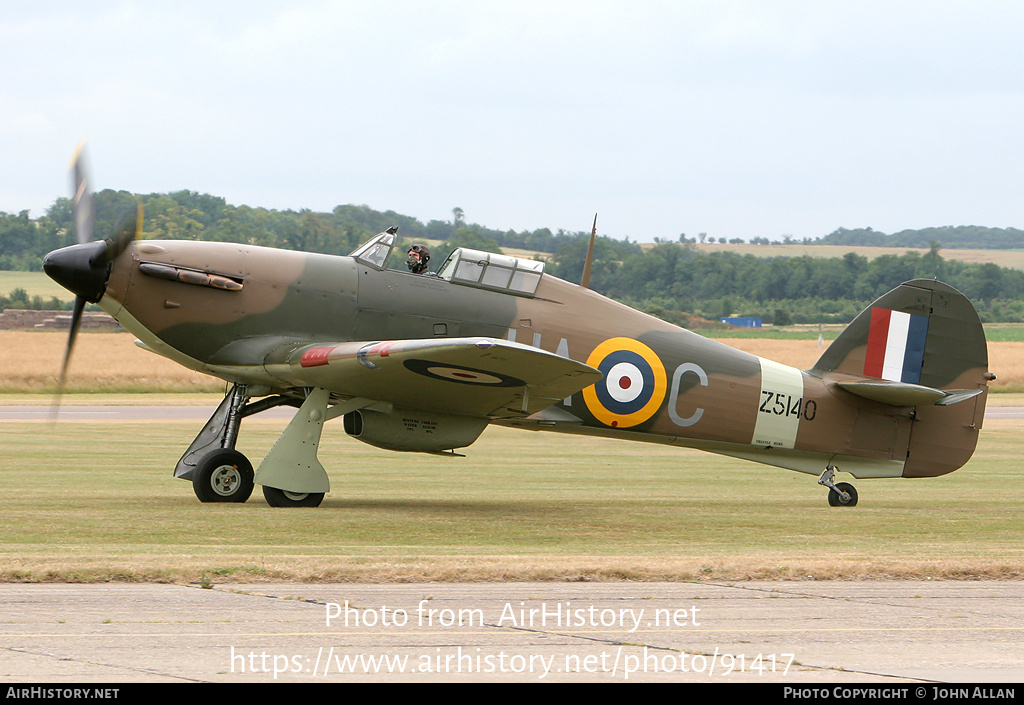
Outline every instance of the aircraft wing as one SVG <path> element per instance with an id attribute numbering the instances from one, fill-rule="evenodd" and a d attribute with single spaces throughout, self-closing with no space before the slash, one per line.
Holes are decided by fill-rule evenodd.
<path id="1" fill-rule="evenodd" d="M 592 367 L 539 349 L 506 340 L 487 338 L 441 338 L 371 342 L 314 343 L 278 349 L 267 358 L 263 368 L 272 376 L 292 386 L 321 387 L 343 397 L 389 402 L 399 408 L 502 418 L 521 417 L 540 411 L 601 379 L 601 373 Z"/>

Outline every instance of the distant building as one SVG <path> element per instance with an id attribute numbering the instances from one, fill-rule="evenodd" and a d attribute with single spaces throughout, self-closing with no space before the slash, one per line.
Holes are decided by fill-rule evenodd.
<path id="1" fill-rule="evenodd" d="M 70 311 L 49 310 L 3 309 L 0 313 L 0 330 L 58 329 L 69 330 L 72 315 Z M 99 311 L 85 311 L 80 322 L 82 329 L 100 328 L 108 329 L 120 329 L 118 322 L 105 312 Z"/>
<path id="2" fill-rule="evenodd" d="M 730 317 L 728 318 L 721 318 L 720 322 L 737 327 L 756 328 L 762 328 L 762 318 L 746 317 Z"/>

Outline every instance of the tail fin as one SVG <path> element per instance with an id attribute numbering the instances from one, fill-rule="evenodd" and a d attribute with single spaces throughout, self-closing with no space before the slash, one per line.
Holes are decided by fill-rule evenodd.
<path id="1" fill-rule="evenodd" d="M 859 314 L 830 346 L 811 370 L 821 373 L 836 372 L 882 380 L 919 385 L 939 389 L 984 388 L 986 381 L 988 358 L 984 332 L 977 313 L 968 299 L 950 286 L 934 280 L 915 280 L 902 284 L 884 295 Z"/>
<path id="2" fill-rule="evenodd" d="M 950 286 L 934 280 L 912 280 L 892 289 L 859 314 L 830 346 L 808 373 L 831 378 L 843 389 L 871 400 L 899 407 L 917 406 L 904 476 L 933 476 L 953 471 L 964 464 L 973 453 L 984 414 L 987 383 L 990 379 L 986 341 L 978 314 L 968 299 Z"/>

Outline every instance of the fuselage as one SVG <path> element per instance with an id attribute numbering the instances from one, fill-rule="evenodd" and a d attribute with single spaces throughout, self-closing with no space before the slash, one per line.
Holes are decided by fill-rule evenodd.
<path id="1" fill-rule="evenodd" d="M 114 260 L 101 305 L 151 349 L 182 364 L 235 382 L 266 386 L 280 392 L 287 384 L 268 374 L 264 357 L 269 341 L 278 347 L 316 342 L 377 341 L 441 337 L 506 338 L 585 363 L 604 372 L 604 379 L 553 406 L 562 413 L 527 419 L 490 419 L 508 425 L 685 445 L 819 475 L 826 464 L 839 464 L 857 476 L 899 476 L 902 472 L 912 429 L 912 413 L 851 395 L 813 374 L 751 355 L 624 306 L 594 292 L 545 274 L 532 297 L 469 287 L 438 277 L 374 268 L 352 258 L 232 244 L 184 241 L 139 241 Z"/>

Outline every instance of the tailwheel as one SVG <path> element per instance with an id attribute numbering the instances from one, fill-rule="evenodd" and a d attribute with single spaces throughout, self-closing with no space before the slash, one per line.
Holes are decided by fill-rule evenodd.
<path id="1" fill-rule="evenodd" d="M 233 449 L 219 449 L 206 454 L 200 459 L 192 476 L 193 488 L 198 499 L 202 502 L 220 502 L 243 503 L 249 498 L 254 488 L 254 472 L 251 464 L 243 454 Z"/>
<path id="2" fill-rule="evenodd" d="M 263 490 L 264 498 L 271 507 L 318 507 L 321 503 L 324 497 L 324 493 L 297 493 L 279 489 L 264 485 Z"/>
<path id="3" fill-rule="evenodd" d="M 830 489 L 828 495 L 828 502 L 830 506 L 837 507 L 849 507 L 856 506 L 858 499 L 858 495 L 854 486 L 848 483 L 842 482 L 836 484 L 834 489 Z M 846 494 L 845 500 L 842 493 Z"/>
<path id="4" fill-rule="evenodd" d="M 829 488 L 828 501 L 829 505 L 835 507 L 851 507 L 856 506 L 858 499 L 858 495 L 856 490 L 851 484 L 844 482 L 834 483 L 836 467 L 829 465 L 818 481 L 819 484 Z"/>

